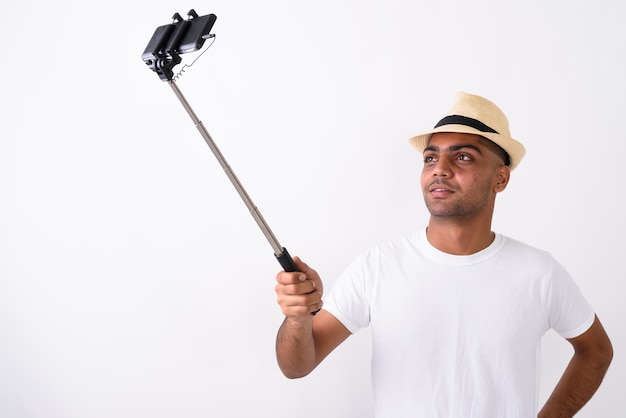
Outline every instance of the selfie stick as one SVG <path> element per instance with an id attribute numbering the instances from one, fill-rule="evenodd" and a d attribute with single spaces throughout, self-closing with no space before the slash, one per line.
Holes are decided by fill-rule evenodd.
<path id="1" fill-rule="evenodd" d="M 173 79 L 168 82 L 176 95 L 189 115 L 207 144 L 215 156 L 246 206 L 254 219 L 273 249 L 275 256 L 285 271 L 291 272 L 298 271 L 293 261 L 286 248 L 282 247 L 258 209 L 253 202 L 237 177 L 225 159 L 203 124 L 198 118 Z"/>
<path id="2" fill-rule="evenodd" d="M 298 270 L 292 258 L 286 249 L 279 242 L 220 151 L 207 130 L 195 113 L 182 93 L 175 81 L 176 77 L 172 69 L 182 61 L 179 55 L 199 50 L 207 39 L 215 37 L 210 32 L 217 17 L 213 14 L 198 16 L 193 9 L 188 12 L 188 19 L 184 20 L 177 12 L 173 17 L 171 24 L 158 27 L 142 55 L 143 60 L 163 81 L 167 81 L 218 161 L 273 249 L 276 258 L 285 271 L 294 272 Z"/>

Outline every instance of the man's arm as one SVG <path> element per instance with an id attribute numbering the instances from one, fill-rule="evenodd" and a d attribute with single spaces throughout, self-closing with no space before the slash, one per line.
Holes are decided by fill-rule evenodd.
<path id="1" fill-rule="evenodd" d="M 601 383 L 613 357 L 613 351 L 611 343 L 602 325 L 596 315 L 593 325 L 586 332 L 579 336 L 568 340 L 574 348 L 574 354 L 557 385 L 539 414 L 537 418 L 571 418 L 583 407 L 596 391 Z"/>
<path id="2" fill-rule="evenodd" d="M 284 375 L 289 378 L 299 378 L 307 375 L 335 348 L 349 336 L 350 332 L 331 313 L 321 309 L 315 316 L 310 314 L 321 307 L 322 303 L 323 284 L 317 273 L 297 257 L 293 259 L 300 272 L 278 272 L 276 290 L 278 303 L 285 315 L 285 319 L 278 332 L 276 344 L 276 353 L 279 366 Z"/>

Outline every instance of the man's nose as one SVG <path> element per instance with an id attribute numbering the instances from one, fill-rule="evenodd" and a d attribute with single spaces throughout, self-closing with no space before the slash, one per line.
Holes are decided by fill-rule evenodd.
<path id="1" fill-rule="evenodd" d="M 440 177 L 450 177 L 452 171 L 451 170 L 451 165 L 450 161 L 446 158 L 444 157 L 440 157 L 442 158 L 439 158 L 433 170 L 433 176 Z"/>

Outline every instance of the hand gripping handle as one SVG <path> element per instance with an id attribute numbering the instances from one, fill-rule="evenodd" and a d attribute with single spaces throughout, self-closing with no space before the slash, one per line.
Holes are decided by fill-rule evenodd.
<path id="1" fill-rule="evenodd" d="M 286 272 L 297 272 L 298 268 L 286 248 L 282 247 L 282 252 L 278 254 L 274 254 L 280 264 Z M 316 315 L 321 308 L 311 312 L 311 315 Z"/>

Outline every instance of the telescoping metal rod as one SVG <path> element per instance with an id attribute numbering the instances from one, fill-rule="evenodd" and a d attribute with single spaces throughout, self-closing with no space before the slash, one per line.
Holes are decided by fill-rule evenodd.
<path id="1" fill-rule="evenodd" d="M 257 208 L 254 204 L 239 180 L 228 164 L 207 130 L 197 116 L 178 87 L 174 80 L 168 80 L 170 85 L 206 142 L 224 170 L 231 182 L 246 205 L 257 224 L 272 247 L 276 258 L 285 271 L 292 272 L 299 271 L 287 249 L 282 247 Z M 312 315 L 316 315 L 320 308 L 310 313 Z"/>
<path id="2" fill-rule="evenodd" d="M 256 222 L 269 242 L 273 249 L 275 254 L 279 255 L 283 253 L 283 248 L 280 244 L 261 214 L 251 199 L 241 183 L 227 162 L 205 127 L 199 119 L 178 87 L 174 80 L 168 81 L 176 95 L 200 132 L 202 136 L 213 153 L 224 170 L 227 176 L 244 202 Z"/>

